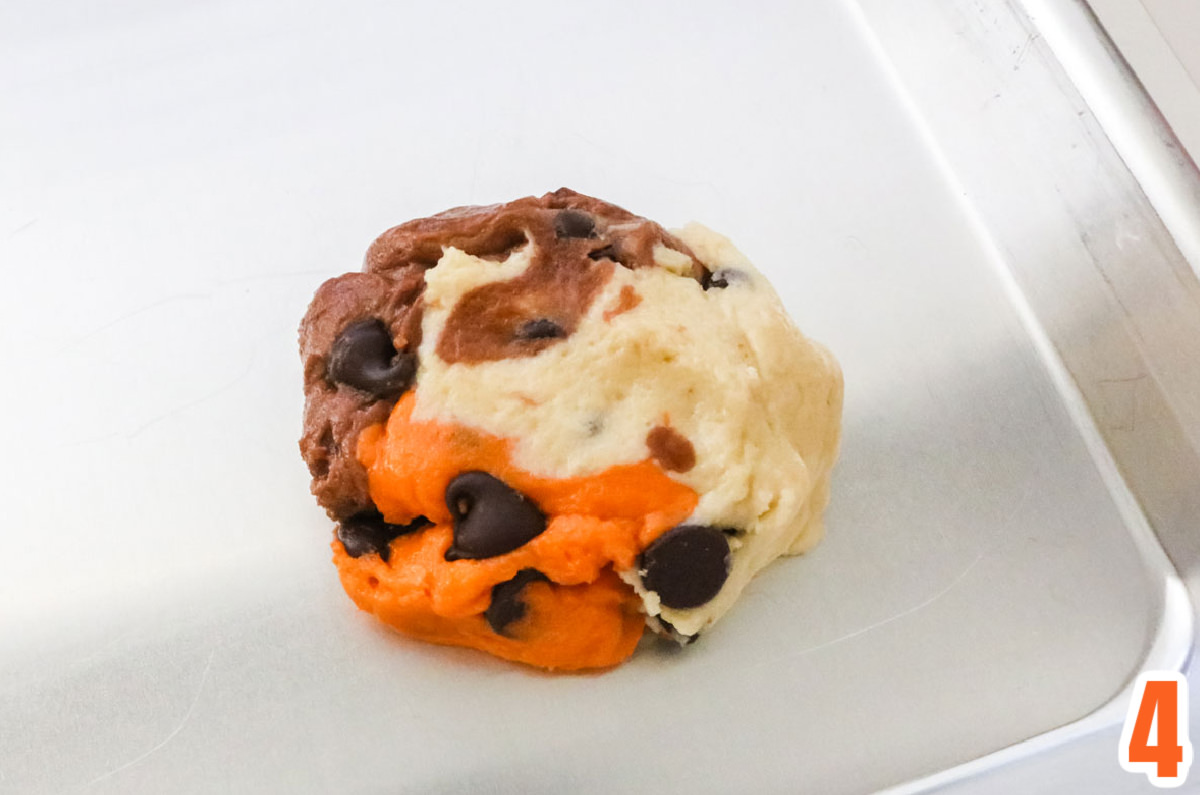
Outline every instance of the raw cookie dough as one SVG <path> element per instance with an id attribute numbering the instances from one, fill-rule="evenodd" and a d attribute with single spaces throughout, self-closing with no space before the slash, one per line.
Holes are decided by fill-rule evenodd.
<path id="1" fill-rule="evenodd" d="M 393 228 L 378 238 L 367 253 L 364 271 L 331 279 L 318 290 L 300 329 L 307 406 L 301 450 L 313 477 L 313 492 L 338 525 L 332 549 L 343 585 L 356 604 L 402 632 L 437 643 L 469 646 L 541 667 L 564 670 L 611 667 L 631 655 L 646 626 L 681 641 L 692 639 L 728 611 L 750 579 L 777 556 L 806 551 L 819 541 L 840 428 L 843 380 L 834 358 L 792 325 L 769 284 L 727 239 L 695 223 L 671 233 L 614 205 L 564 189 L 502 205 L 459 208 Z"/>

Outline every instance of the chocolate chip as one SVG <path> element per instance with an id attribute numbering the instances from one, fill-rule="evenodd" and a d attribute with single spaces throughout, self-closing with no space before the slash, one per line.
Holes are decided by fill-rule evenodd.
<path id="1" fill-rule="evenodd" d="M 576 210 L 567 209 L 558 213 L 554 221 L 555 234 L 557 238 L 591 238 L 596 236 L 594 219 L 586 213 Z"/>
<path id="2" fill-rule="evenodd" d="M 616 250 L 614 246 L 610 245 L 597 250 L 593 251 L 588 254 L 589 258 L 596 261 L 604 259 L 609 259 L 614 261 L 618 261 L 618 258 Z"/>
<path id="3" fill-rule="evenodd" d="M 526 605 L 520 597 L 524 588 L 531 583 L 549 581 L 544 574 L 534 568 L 527 568 L 520 571 L 511 579 L 492 588 L 491 601 L 484 614 L 485 619 L 494 632 L 505 635 L 505 630 L 508 625 L 523 618 L 526 612 Z"/>
<path id="4" fill-rule="evenodd" d="M 566 336 L 565 330 L 556 322 L 547 318 L 541 318 L 526 322 L 517 329 L 516 333 L 517 339 L 546 339 L 561 338 Z"/>
<path id="5" fill-rule="evenodd" d="M 387 523 L 378 511 L 371 509 L 356 514 L 342 521 L 337 528 L 337 536 L 349 556 L 355 558 L 366 554 L 377 553 L 386 562 L 390 555 L 390 542 L 399 536 L 412 533 L 433 524 L 424 516 L 417 517 L 413 522 L 403 525 Z"/>
<path id="6" fill-rule="evenodd" d="M 494 557 L 516 549 L 538 536 L 546 529 L 546 518 L 540 509 L 530 500 L 500 480 L 485 472 L 474 471 L 460 474 L 450 482 L 445 493 L 445 500 L 453 520 L 453 543 L 445 555 L 445 560 L 474 559 Z"/>
<path id="7" fill-rule="evenodd" d="M 351 323 L 336 338 L 330 351 L 328 373 L 332 381 L 353 387 L 379 398 L 394 397 L 404 392 L 411 383 L 416 371 L 416 357 L 408 353 L 397 353 L 389 332 L 381 320 L 373 318 Z"/>
<path id="8" fill-rule="evenodd" d="M 639 567 L 642 571 L 643 583 L 646 588 L 657 593 L 663 605 L 670 608 L 681 609 L 697 607 L 711 600 L 721 589 L 728 575 L 730 566 L 730 547 L 721 529 L 698 525 L 682 525 L 669 530 L 653 542 L 642 554 Z"/>
<path id="9" fill-rule="evenodd" d="M 734 284 L 749 282 L 749 277 L 744 271 L 732 268 L 722 268 L 707 274 L 703 284 L 703 289 L 717 288 L 722 289 Z"/>
<path id="10" fill-rule="evenodd" d="M 687 635 L 680 632 L 668 621 L 660 616 L 654 618 L 658 622 L 660 634 L 682 646 L 693 643 L 699 638 L 698 634 Z"/>

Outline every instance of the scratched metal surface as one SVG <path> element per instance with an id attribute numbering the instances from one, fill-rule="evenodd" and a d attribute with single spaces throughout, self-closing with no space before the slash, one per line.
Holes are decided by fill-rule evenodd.
<path id="1" fill-rule="evenodd" d="M 1200 171 L 1083 0 L 1023 0 L 1007 3 L 913 2 L 900 15 L 894 4 L 864 0 L 863 9 L 891 68 L 1001 260 L 1015 296 L 1073 405 L 1083 414 L 1096 455 L 1140 509 L 1130 525 L 1152 528 L 1153 534 L 1135 532 L 1155 557 L 1160 543 L 1188 593 L 1169 586 L 1174 606 L 1161 615 L 1159 642 L 1166 655 L 1150 652 L 1145 667 L 1187 668 L 1193 692 L 1197 686 L 1194 628 L 1200 593 L 1200 315 Z M 896 790 L 986 794 L 1086 792 L 1120 795 L 1158 791 L 1142 776 L 1123 773 L 1114 759 L 1129 694 L 1125 691 L 1084 720 Z M 927 48 L 909 34 L 915 26 L 944 46 Z M 1200 710 L 1191 710 L 1191 735 L 1200 735 Z"/>
<path id="2" fill-rule="evenodd" d="M 586 10 L 543 4 L 435 8 L 366 2 L 286 14 L 276 2 L 189 5 L 8 3 L 0 13 L 0 256 L 8 284 L 0 297 L 4 390 L 6 555 L 0 557 L 0 792 L 731 791 L 863 792 L 929 776 L 1086 717 L 1114 697 L 1148 657 L 1177 664 L 1181 626 L 1164 626 L 1178 584 L 1111 463 L 978 211 L 879 40 L 879 11 L 831 1 L 745 16 L 713 4 L 614 5 L 602 25 Z M 680 654 L 647 643 L 631 663 L 603 676 L 544 677 L 467 652 L 412 645 L 372 625 L 341 596 L 328 556 L 329 523 L 312 503 L 295 447 L 301 403 L 294 326 L 321 279 L 354 267 L 373 234 L 398 221 L 466 202 L 498 201 L 566 184 L 674 225 L 695 218 L 731 235 L 774 281 L 798 324 L 838 353 L 847 378 L 845 438 L 826 543 L 809 555 L 775 565 L 707 638 Z M 916 13 L 907 33 L 935 48 L 947 32 Z M 1023 238 L 1075 226 L 1053 216 Z"/>

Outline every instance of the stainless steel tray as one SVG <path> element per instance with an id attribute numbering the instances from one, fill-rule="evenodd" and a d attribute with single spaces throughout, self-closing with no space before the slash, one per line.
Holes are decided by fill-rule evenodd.
<path id="1" fill-rule="evenodd" d="M 3 202 L 0 213 L 5 438 L 6 554 L 0 557 L 0 792 L 846 792 L 1061 787 L 1062 781 L 1134 787 L 1115 762 L 1125 685 L 1143 668 L 1182 669 L 1192 650 L 1197 565 L 1200 289 L 1186 259 L 1194 169 L 1161 153 L 1171 140 L 1151 119 L 1139 133 L 1096 109 L 1114 83 L 1130 103 L 1138 98 L 1079 5 L 1054 2 L 820 2 L 737 12 L 720 4 L 472 5 L 366 3 L 294 12 L 265 0 L 225 5 L 91 9 L 87 21 L 32 2 L 15 3 L 0 31 Z M 312 503 L 295 446 L 301 404 L 294 327 L 317 283 L 356 264 L 371 236 L 392 223 L 456 204 L 500 200 L 565 184 L 671 224 L 696 218 L 728 234 L 773 280 L 800 326 L 835 350 L 847 373 L 845 439 L 826 540 L 814 553 L 774 565 L 704 641 L 679 653 L 649 642 L 627 666 L 599 676 L 546 677 L 468 652 L 415 645 L 378 628 L 343 598 L 328 560 L 329 523 Z"/>

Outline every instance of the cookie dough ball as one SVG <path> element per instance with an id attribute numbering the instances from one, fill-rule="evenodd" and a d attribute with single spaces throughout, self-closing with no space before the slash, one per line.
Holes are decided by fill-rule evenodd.
<path id="1" fill-rule="evenodd" d="M 313 492 L 338 525 L 332 548 L 344 587 L 358 606 L 403 632 L 431 642 L 469 646 L 545 668 L 572 670 L 612 666 L 631 655 L 645 627 L 682 641 L 692 639 L 728 611 L 751 577 L 780 555 L 803 552 L 819 541 L 840 428 L 842 381 L 837 364 L 825 349 L 804 337 L 788 319 L 770 285 L 725 238 L 695 223 L 673 233 L 615 206 L 565 189 L 500 205 L 458 208 L 388 230 L 368 250 L 364 271 L 332 279 L 319 289 L 300 329 L 307 404 L 301 450 L 313 477 Z"/>

